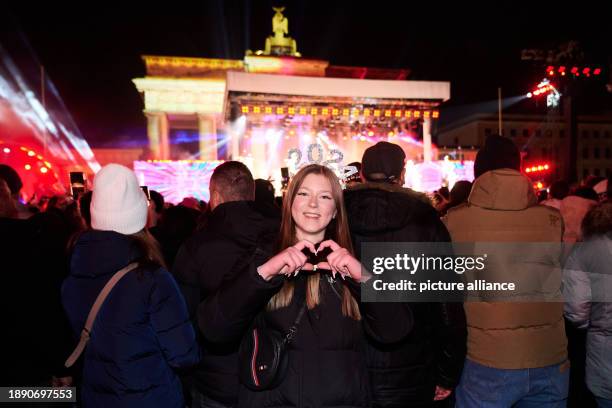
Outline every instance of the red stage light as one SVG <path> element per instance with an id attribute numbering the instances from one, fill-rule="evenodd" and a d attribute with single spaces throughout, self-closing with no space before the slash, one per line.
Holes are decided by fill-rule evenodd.
<path id="1" fill-rule="evenodd" d="M 535 165 L 528 167 L 525 168 L 525 172 L 528 173 L 538 172 L 545 171 L 550 169 L 550 165 L 548 164 L 541 164 L 539 165 Z"/>
<path id="2" fill-rule="evenodd" d="M 593 74 L 595 75 L 599 75 L 601 73 L 601 69 L 600 68 L 596 68 L 593 70 Z"/>

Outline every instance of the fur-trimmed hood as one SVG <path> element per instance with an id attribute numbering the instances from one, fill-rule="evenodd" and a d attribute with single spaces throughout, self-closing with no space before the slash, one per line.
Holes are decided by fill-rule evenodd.
<path id="1" fill-rule="evenodd" d="M 606 201 L 594 207 L 585 217 L 582 223 L 582 228 L 584 237 L 590 237 L 596 235 L 602 235 L 607 234 L 612 235 L 612 201 Z"/>

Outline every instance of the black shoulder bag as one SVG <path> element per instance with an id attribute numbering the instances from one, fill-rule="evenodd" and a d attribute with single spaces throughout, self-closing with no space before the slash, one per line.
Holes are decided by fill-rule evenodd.
<path id="1" fill-rule="evenodd" d="M 279 385 L 285 376 L 288 365 L 288 359 L 287 346 L 295 337 L 300 322 L 306 309 L 305 301 L 293 324 L 286 334 L 273 329 L 255 326 L 244 336 L 239 349 L 239 374 L 241 382 L 248 388 L 255 391 L 260 391 L 273 388 Z"/>

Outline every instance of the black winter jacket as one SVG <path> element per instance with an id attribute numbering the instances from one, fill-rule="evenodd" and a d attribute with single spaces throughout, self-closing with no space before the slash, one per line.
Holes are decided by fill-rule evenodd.
<path id="1" fill-rule="evenodd" d="M 173 272 L 186 300 L 190 317 L 196 326 L 196 314 L 200 303 L 212 299 L 227 281 L 231 281 L 243 272 L 235 266 L 237 261 L 251 255 L 259 242 L 274 244 L 280 225 L 279 213 L 270 211 L 268 207 L 262 206 L 250 201 L 236 201 L 222 204 L 215 208 L 209 216 L 206 227 L 187 240 L 178 252 L 173 268 Z M 237 353 L 240 337 L 232 337 L 230 341 L 217 341 L 216 333 L 206 330 L 202 331 L 196 330 L 203 350 L 202 361 L 193 374 L 194 386 L 205 396 L 226 405 L 233 405 L 237 402 L 238 388 L 238 366 Z"/>
<path id="2" fill-rule="evenodd" d="M 140 407 L 181 408 L 185 406 L 176 370 L 196 365 L 200 356 L 193 328 L 189 322 L 184 300 L 171 274 L 162 267 L 141 263 L 138 268 L 128 273 L 117 282 L 102 305 L 92 327 L 90 340 L 81 358 L 83 363 L 83 384 L 79 387 L 84 407 Z M 91 230 L 83 233 L 78 239 L 72 253 L 70 274 L 62 284 L 62 300 L 76 339 L 70 344 L 75 344 L 95 300 L 104 286 L 116 272 L 133 262 L 140 262 L 143 253 L 131 237 L 112 231 Z"/>
<path id="3" fill-rule="evenodd" d="M 392 316 L 395 321 L 400 321 L 411 312 L 414 323 L 412 332 L 400 341 L 392 344 L 383 344 L 369 336 L 366 348 L 367 361 L 374 407 L 401 407 L 428 404 L 433 400 L 436 384 L 451 389 L 458 383 L 466 353 L 466 333 L 465 315 L 461 303 L 405 303 L 403 313 Z M 354 247 L 357 254 L 361 253 L 361 244 L 369 242 L 440 242 L 451 241 L 448 232 L 425 196 L 414 191 L 389 184 L 377 183 L 365 183 L 345 191 L 345 199 Z"/>
<path id="4" fill-rule="evenodd" d="M 340 295 L 342 291 L 342 285 L 347 285 L 355 297 L 359 299 L 359 285 L 351 280 L 330 282 L 326 275 L 321 274 L 321 304 L 307 311 L 300 324 L 295 339 L 289 346 L 289 368 L 286 376 L 278 387 L 270 390 L 254 392 L 241 385 L 238 407 L 368 407 L 370 403 L 364 349 L 364 330 L 380 342 L 396 341 L 409 333 L 412 323 L 411 319 L 394 323 L 387 329 L 390 320 L 382 317 L 392 316 L 397 305 L 361 304 L 362 322 L 342 316 Z M 199 329 L 217 343 L 239 341 L 262 311 L 266 326 L 286 333 L 295 320 L 305 298 L 306 275 L 302 273 L 295 280 L 295 290 L 292 302 L 288 307 L 273 311 L 265 310 L 268 300 L 282 287 L 285 277 L 277 276 L 267 282 L 258 275 L 256 269 L 271 255 L 258 249 L 251 260 L 247 261 L 240 277 L 223 285 L 216 295 L 201 303 L 198 312 Z"/>
<path id="5" fill-rule="evenodd" d="M 2 283 L 0 287 L 0 319 L 5 334 L 0 358 L 6 368 L 0 373 L 0 384 L 16 386 L 28 386 L 48 384 L 52 375 L 59 377 L 75 374 L 64 367 L 64 360 L 71 352 L 74 345 L 71 329 L 61 304 L 60 289 L 62 281 L 68 274 L 68 263 L 65 250 L 70 230 L 55 213 L 45 211 L 26 220 L 20 219 L 0 218 L 0 257 L 2 261 Z"/>

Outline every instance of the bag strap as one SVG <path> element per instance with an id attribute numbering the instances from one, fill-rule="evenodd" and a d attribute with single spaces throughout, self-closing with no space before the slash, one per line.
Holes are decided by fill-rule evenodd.
<path id="1" fill-rule="evenodd" d="M 288 332 L 285 337 L 285 343 L 290 343 L 294 338 L 297 333 L 298 328 L 300 321 L 301 321 L 306 309 L 306 303 L 305 301 L 301 308 L 296 319 L 293 324 L 288 331 Z"/>
<path id="2" fill-rule="evenodd" d="M 131 263 L 114 274 L 105 285 L 97 297 L 89 313 L 84 327 L 81 332 L 79 342 L 74 350 L 65 363 L 65 367 L 71 367 L 83 352 L 89 340 L 93 324 L 102 305 L 112 289 L 121 278 L 138 266 L 138 263 Z"/>

